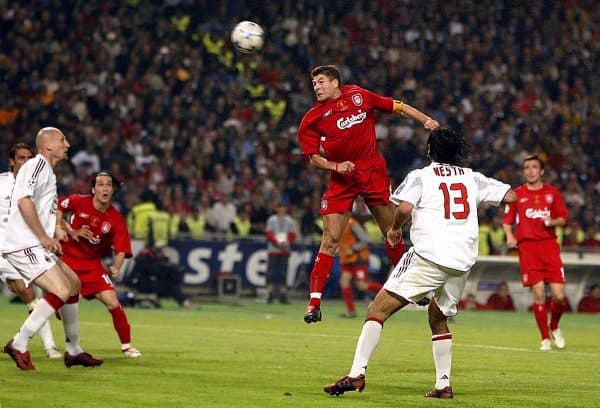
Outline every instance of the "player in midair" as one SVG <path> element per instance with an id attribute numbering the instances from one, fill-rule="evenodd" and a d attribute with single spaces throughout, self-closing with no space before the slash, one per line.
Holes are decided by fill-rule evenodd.
<path id="1" fill-rule="evenodd" d="M 387 174 L 387 164 L 377 147 L 374 114 L 376 110 L 405 116 L 421 123 L 425 129 L 433 130 L 440 126 L 438 122 L 409 105 L 389 97 L 384 97 L 355 85 L 342 85 L 341 73 L 332 64 L 314 68 L 311 74 L 313 88 L 317 100 L 314 106 L 304 116 L 298 129 L 298 140 L 303 152 L 313 166 L 330 171 L 330 182 L 327 190 L 322 197 L 320 210 L 324 224 L 322 241 L 311 272 L 309 285 L 310 299 L 303 318 L 307 324 L 321 321 L 321 296 L 330 274 L 338 244 L 349 219 L 353 203 L 358 196 L 362 196 L 384 236 L 392 224 L 395 205 L 389 201 L 390 181 Z M 393 245 L 385 241 L 387 253 L 393 265 L 397 263 L 406 248 L 400 240 Z"/>
<path id="2" fill-rule="evenodd" d="M 104 303 L 112 317 L 114 327 L 120 339 L 122 352 L 125 357 L 134 358 L 140 357 L 141 353 L 131 345 L 131 328 L 124 310 L 118 299 L 111 279 L 119 279 L 125 258 L 131 257 L 131 245 L 126 223 L 119 211 L 112 204 L 113 198 L 120 188 L 120 182 L 108 171 L 100 171 L 93 176 L 91 186 L 91 195 L 73 194 L 59 199 L 57 232 L 62 242 L 63 254 L 60 259 L 71 267 L 79 277 L 81 284 L 81 295 L 88 300 L 95 298 Z M 114 254 L 112 264 L 107 269 L 102 263 L 103 256 Z M 69 222 L 64 221 L 64 214 L 68 215 Z"/>
<path id="3" fill-rule="evenodd" d="M 436 374 L 435 388 L 424 395 L 428 398 L 453 398 L 453 391 L 450 385 L 452 338 L 447 322 L 448 318 L 457 314 L 457 306 L 471 268 L 475 262 L 478 251 L 478 228 L 477 207 L 481 202 L 497 206 L 501 201 L 513 202 L 517 196 L 508 185 L 461 166 L 468 152 L 463 135 L 448 128 L 440 128 L 431 132 L 428 141 L 428 153 L 431 163 L 426 167 L 410 172 L 390 197 L 397 206 L 392 225 L 386 236 L 391 244 L 401 241 L 403 224 L 412 218 L 410 235 L 413 246 L 403 256 L 391 273 L 370 307 L 357 344 L 352 367 L 349 373 L 335 382 L 324 387 L 324 391 L 332 395 L 340 395 L 347 391 L 362 391 L 365 386 L 365 372 L 369 361 L 379 343 L 384 323 L 393 314 L 407 305 L 433 293 L 428 312 Z"/>
<path id="4" fill-rule="evenodd" d="M 555 227 L 565 225 L 568 217 L 568 211 L 563 198 L 558 189 L 543 182 L 544 163 L 538 155 L 526 157 L 523 163 L 523 174 L 527 182 L 515 189 L 518 199 L 515 203 L 507 205 L 503 222 L 507 247 L 518 248 L 522 282 L 525 287 L 530 287 L 534 300 L 533 311 L 541 336 L 541 351 L 551 351 L 551 337 L 557 348 L 565 348 L 565 339 L 558 325 L 561 317 L 568 307 L 565 297 L 565 278 L 563 265 L 560 255 L 560 247 L 556 238 Z M 552 298 L 550 304 L 550 322 L 548 322 L 545 288 L 546 282 L 549 286 Z"/>

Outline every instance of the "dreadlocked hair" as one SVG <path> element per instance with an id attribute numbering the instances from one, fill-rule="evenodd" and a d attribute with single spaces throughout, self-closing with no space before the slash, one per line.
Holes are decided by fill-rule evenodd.
<path id="1" fill-rule="evenodd" d="M 465 140 L 464 133 L 462 130 L 455 130 L 448 127 L 440 127 L 431 132 L 428 138 L 427 144 L 428 148 L 428 157 L 432 160 L 442 163 L 459 166 L 463 166 L 469 155 L 469 147 Z"/>

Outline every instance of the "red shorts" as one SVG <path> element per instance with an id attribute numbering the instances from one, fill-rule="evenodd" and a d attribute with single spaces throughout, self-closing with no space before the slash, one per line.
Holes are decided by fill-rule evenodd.
<path id="1" fill-rule="evenodd" d="M 540 241 L 523 241 L 518 244 L 519 256 L 519 260 L 523 286 L 531 286 L 541 281 L 548 283 L 560 283 L 564 284 L 566 282 L 564 272 L 563 264 L 560 255 L 560 248 L 556 240 L 551 239 Z"/>
<path id="2" fill-rule="evenodd" d="M 115 290 L 115 288 L 106 269 L 102 264 L 100 260 L 82 260 L 75 258 L 71 258 L 64 255 L 60 258 L 64 262 L 77 274 L 81 282 L 81 288 L 80 292 L 81 296 L 89 300 L 94 298 L 97 293 L 110 290 Z"/>
<path id="3" fill-rule="evenodd" d="M 335 213 L 344 213 L 352 210 L 353 203 L 357 196 L 361 195 L 367 205 L 371 206 L 386 205 L 390 203 L 390 181 L 387 174 L 387 165 L 384 157 L 379 157 L 371 160 L 355 163 L 356 167 L 352 173 L 346 174 L 342 174 L 335 172 L 331 173 L 330 183 L 327 190 L 323 195 L 321 202 L 321 207 L 320 212 L 322 215 Z"/>
<path id="4" fill-rule="evenodd" d="M 368 268 L 368 264 L 362 264 L 358 265 L 341 265 L 341 273 L 351 273 L 354 279 L 360 281 L 366 281 L 369 275 Z"/>

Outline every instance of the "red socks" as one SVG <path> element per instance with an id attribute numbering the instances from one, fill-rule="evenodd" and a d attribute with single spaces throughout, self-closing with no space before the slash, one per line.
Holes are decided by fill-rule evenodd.
<path id="1" fill-rule="evenodd" d="M 391 262 L 394 267 L 398 263 L 406 249 L 404 242 L 401 242 L 393 246 L 385 239 L 385 244 L 387 255 Z"/>
<path id="2" fill-rule="evenodd" d="M 562 303 L 557 303 L 553 297 L 550 302 L 550 310 L 551 314 L 550 325 L 550 330 L 554 331 L 558 328 L 558 324 L 562 315 L 567 309 L 566 299 L 563 299 Z"/>
<path id="3" fill-rule="evenodd" d="M 52 308 L 56 311 L 58 311 L 65 303 L 57 296 L 52 293 L 48 293 L 44 295 L 44 298 Z"/>
<path id="4" fill-rule="evenodd" d="M 547 309 L 545 304 L 533 304 L 533 310 L 536 321 L 541 334 L 542 339 L 549 339 L 550 337 L 548 326 L 547 315 Z"/>
<path id="5" fill-rule="evenodd" d="M 109 310 L 112 317 L 114 327 L 119 337 L 121 344 L 126 344 L 131 342 L 131 335 L 130 326 L 127 319 L 126 315 L 121 305 L 117 307 Z"/>
<path id="6" fill-rule="evenodd" d="M 355 308 L 353 296 L 353 291 L 352 287 L 342 288 L 342 296 L 346 305 L 347 309 L 348 312 L 353 313 L 355 312 Z"/>
<path id="7" fill-rule="evenodd" d="M 309 290 L 311 297 L 309 305 L 312 306 L 320 306 L 320 297 L 313 297 L 312 294 L 315 293 L 322 294 L 323 291 L 327 283 L 333 265 L 334 257 L 319 251 L 315 260 L 313 268 L 310 275 L 310 286 Z"/>
<path id="8" fill-rule="evenodd" d="M 383 286 L 383 284 L 379 282 L 371 282 L 368 284 L 367 291 L 376 294 L 380 291 Z"/>

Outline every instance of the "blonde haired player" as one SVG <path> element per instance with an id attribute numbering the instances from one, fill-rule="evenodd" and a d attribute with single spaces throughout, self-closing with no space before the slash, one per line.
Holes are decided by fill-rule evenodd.
<path id="1" fill-rule="evenodd" d="M 386 235 L 390 243 L 400 242 L 403 224 L 412 217 L 410 236 L 414 246 L 404 254 L 370 307 L 356 349 L 353 364 L 349 374 L 324 387 L 324 391 L 332 395 L 340 395 L 347 391 L 362 391 L 365 386 L 365 372 L 369 361 L 379 343 L 384 323 L 390 316 L 410 303 L 414 303 L 433 292 L 428 311 L 436 375 L 435 388 L 424 395 L 428 398 L 453 398 L 453 391 L 450 385 L 452 338 L 446 319 L 457 314 L 457 306 L 470 270 L 475 262 L 478 252 L 478 230 L 477 207 L 481 202 L 497 206 L 502 202 L 514 202 L 517 196 L 508 185 L 461 166 L 468 152 L 463 135 L 448 128 L 439 128 L 431 133 L 428 140 L 428 153 L 431 163 L 424 168 L 412 171 L 392 194 L 391 201 L 397 205 L 392 226 Z"/>

